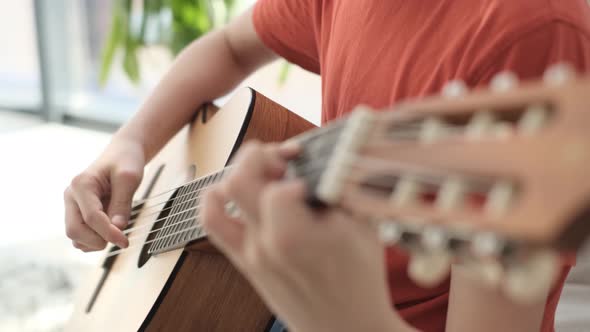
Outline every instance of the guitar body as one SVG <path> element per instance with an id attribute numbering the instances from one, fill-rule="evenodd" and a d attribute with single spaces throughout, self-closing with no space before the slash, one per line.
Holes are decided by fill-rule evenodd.
<path id="1" fill-rule="evenodd" d="M 68 326 L 69 331 L 267 331 L 272 321 L 272 315 L 247 282 L 220 253 L 204 239 L 191 243 L 185 247 L 152 256 L 140 265 L 141 244 L 149 238 L 146 232 L 160 215 L 152 206 L 151 200 L 140 210 L 133 227 L 145 227 L 130 233 L 131 245 L 140 245 L 115 256 L 109 268 L 100 267 L 92 271 L 85 284 L 79 291 L 74 313 Z M 238 92 L 223 108 L 216 110 L 211 107 L 198 113 L 193 122 L 174 137 L 154 159 L 138 191 L 139 196 L 148 190 L 153 194 L 166 192 L 196 178 L 206 175 L 224 168 L 242 142 L 253 139 L 264 142 L 281 141 L 312 128 L 313 125 L 251 89 L 245 89 Z M 170 191 L 155 201 L 166 201 L 174 193 Z"/>

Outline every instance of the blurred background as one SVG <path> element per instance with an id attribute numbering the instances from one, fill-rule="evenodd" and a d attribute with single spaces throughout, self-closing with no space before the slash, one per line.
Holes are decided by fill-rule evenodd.
<path id="1" fill-rule="evenodd" d="M 72 291 L 87 270 L 98 263 L 102 254 L 83 254 L 73 249 L 64 234 L 62 194 L 70 179 L 85 168 L 108 142 L 112 133 L 135 112 L 169 67 L 175 54 L 187 44 L 253 4 L 254 0 L 0 0 L 0 178 L 1 231 L 0 236 L 0 331 L 61 331 L 72 307 Z M 280 60 L 256 73 L 243 84 L 254 88 L 316 124 L 320 122 L 320 78 Z M 588 306 L 583 294 L 589 291 L 580 284 L 589 281 L 590 267 L 580 263 L 565 292 L 558 314 L 558 331 L 586 331 L 589 323 L 579 309 Z"/>
<path id="2" fill-rule="evenodd" d="M 88 269 L 101 260 L 101 254 L 85 254 L 75 251 L 64 234 L 63 191 L 74 176 L 88 166 L 108 142 L 112 133 L 135 112 L 166 71 L 177 52 L 186 44 L 238 14 L 256 1 L 250 0 L 0 0 L 0 159 L 0 205 L 2 209 L 0 239 L 0 331 L 60 331 L 71 310 L 72 290 Z M 254 88 L 318 125 L 320 118 L 320 79 L 315 75 L 279 61 L 262 69 L 243 84 Z"/>

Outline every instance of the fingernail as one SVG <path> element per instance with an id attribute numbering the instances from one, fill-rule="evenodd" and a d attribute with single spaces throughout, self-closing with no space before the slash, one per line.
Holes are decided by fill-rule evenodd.
<path id="1" fill-rule="evenodd" d="M 301 149 L 301 146 L 297 141 L 293 140 L 288 140 L 280 145 L 279 149 L 280 153 L 284 155 L 291 156 L 299 153 Z"/>
<path id="2" fill-rule="evenodd" d="M 115 215 L 112 219 L 111 221 L 114 225 L 120 229 L 124 229 L 126 227 L 127 223 L 127 222 L 124 216 L 120 215 Z"/>

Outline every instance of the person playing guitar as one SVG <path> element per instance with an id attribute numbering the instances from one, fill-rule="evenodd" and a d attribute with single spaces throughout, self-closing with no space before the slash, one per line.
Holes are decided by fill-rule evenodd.
<path id="1" fill-rule="evenodd" d="M 280 56 L 322 77 L 322 120 L 324 124 L 343 116 L 359 103 L 379 109 L 400 100 L 439 93 L 447 81 L 463 81 L 469 88 L 485 85 L 499 72 L 510 71 L 523 79 L 538 78 L 549 65 L 566 61 L 583 73 L 590 67 L 590 9 L 584 0 L 559 1 L 555 0 L 435 0 L 415 1 L 387 0 L 354 1 L 308 0 L 259 0 L 255 6 L 226 26 L 195 41 L 180 54 L 170 70 L 134 117 L 117 132 L 104 152 L 84 171 L 74 178 L 65 192 L 66 232 L 75 247 L 83 251 L 101 250 L 110 242 L 124 248 L 129 244 L 122 231 L 129 219 L 132 197 L 142 178 L 144 166 L 193 115 L 198 106 L 226 94 L 252 72 Z M 533 303 L 516 303 L 500 293 L 489 289 L 463 271 L 460 265 L 453 266 L 450 278 L 436 288 L 424 289 L 414 284 L 405 273 L 409 258 L 393 247 L 384 251 L 369 228 L 343 212 L 334 210 L 313 210 L 304 203 L 304 185 L 296 179 L 282 181 L 288 160 L 297 154 L 298 146 L 251 143 L 242 149 L 236 159 L 237 169 L 207 194 L 203 220 L 211 239 L 248 279 L 272 311 L 293 331 L 553 331 L 554 315 L 564 281 L 574 261 L 564 257 L 562 270 L 546 297 Z M 239 215 L 228 215 L 226 207 L 229 201 L 239 207 Z"/>

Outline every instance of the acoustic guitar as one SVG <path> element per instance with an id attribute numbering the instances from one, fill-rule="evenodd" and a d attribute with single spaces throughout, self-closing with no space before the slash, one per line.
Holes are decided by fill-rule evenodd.
<path id="1" fill-rule="evenodd" d="M 556 67 L 547 72 L 545 81 L 517 85 L 515 77 L 503 75 L 494 80 L 491 89 L 465 93 L 456 85 L 446 89 L 445 95 L 397 104 L 394 112 L 376 112 L 361 105 L 347 117 L 319 129 L 251 89 L 240 90 L 222 109 L 207 107 L 153 159 L 135 200 L 130 224 L 125 231 L 130 241 L 130 248 L 107 247 L 105 263 L 92 273 L 81 290 L 68 331 L 270 331 L 274 318 L 253 290 L 225 258 L 208 243 L 199 220 L 199 201 L 204 190 L 232 170 L 229 161 L 242 142 L 252 139 L 268 142 L 295 138 L 303 147 L 303 152 L 289 166 L 289 175 L 303 178 L 308 183 L 309 203 L 314 206 L 346 209 L 377 229 L 384 244 L 400 246 L 410 252 L 409 275 L 420 285 L 432 286 L 446 277 L 452 263 L 464 264 L 478 277 L 518 300 L 528 301 L 543 293 L 555 276 L 556 252 L 577 251 L 590 233 L 590 181 L 584 181 L 590 158 L 590 98 L 585 97 L 590 89 L 590 80 L 575 78 L 565 67 Z"/>

